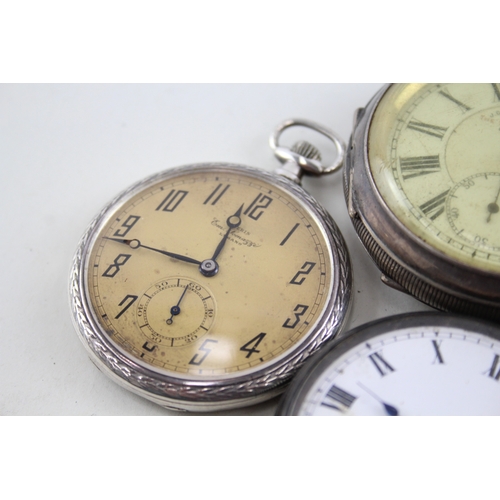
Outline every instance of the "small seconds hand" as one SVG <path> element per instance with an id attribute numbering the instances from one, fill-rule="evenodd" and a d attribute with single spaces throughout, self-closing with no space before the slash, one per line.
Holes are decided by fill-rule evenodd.
<path id="1" fill-rule="evenodd" d="M 170 311 L 171 313 L 171 317 L 165 321 L 170 326 L 173 322 L 173 317 L 178 315 L 181 313 L 180 304 L 184 297 L 188 289 L 188 288 L 187 284 L 181 296 L 176 305 L 171 307 Z"/>
<path id="2" fill-rule="evenodd" d="M 488 223 L 490 222 L 492 214 L 499 212 L 500 208 L 498 204 L 498 199 L 500 195 L 500 187 L 493 203 L 488 204 L 487 209 L 489 213 L 488 215 L 487 222 Z"/>

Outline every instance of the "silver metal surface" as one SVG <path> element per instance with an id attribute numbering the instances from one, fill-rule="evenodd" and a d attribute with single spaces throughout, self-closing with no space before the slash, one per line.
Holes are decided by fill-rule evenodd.
<path id="1" fill-rule="evenodd" d="M 318 203 L 299 186 L 289 180 L 262 170 L 233 164 L 211 164 L 192 165 L 164 171 L 139 182 L 117 196 L 93 220 L 81 240 L 74 258 L 70 279 L 70 297 L 74 323 L 79 336 L 97 367 L 125 388 L 167 408 L 192 411 L 209 411 L 236 408 L 266 400 L 282 392 L 293 375 L 311 355 L 315 353 L 323 343 L 337 335 L 346 320 L 351 298 L 351 270 L 348 252 L 342 236 L 333 219 Z M 331 295 L 316 329 L 284 355 L 246 375 L 234 374 L 223 378 L 206 380 L 182 378 L 152 370 L 141 365 L 112 342 L 97 320 L 89 299 L 87 287 L 87 263 L 91 249 L 99 231 L 113 213 L 132 196 L 154 183 L 190 172 L 218 170 L 244 173 L 274 184 L 286 190 L 299 200 L 316 219 L 324 231 L 332 253 L 332 275 L 333 285 Z"/>
<path id="2" fill-rule="evenodd" d="M 330 129 L 322 125 L 312 121 L 303 119 L 288 119 L 281 123 L 270 136 L 269 142 L 270 146 L 278 160 L 283 163 L 283 166 L 275 171 L 299 184 L 302 174 L 318 175 L 317 176 L 331 173 L 339 171 L 343 166 L 345 154 L 345 142 Z M 323 135 L 329 139 L 334 143 L 337 153 L 336 157 L 332 164 L 328 166 L 324 166 L 317 154 L 304 155 L 299 152 L 292 149 L 280 146 L 279 141 L 281 134 L 288 128 L 295 126 L 302 126 L 313 130 Z"/>
<path id="3" fill-rule="evenodd" d="M 371 173 L 368 157 L 368 134 L 373 114 L 379 102 L 389 87 L 385 86 L 369 103 L 366 108 L 356 111 L 355 124 L 347 152 L 344 173 L 344 189 L 349 215 L 358 235 L 366 249 L 384 275 L 384 282 L 394 282 L 420 301 L 440 310 L 467 314 L 500 322 L 500 276 L 492 272 L 487 272 L 475 269 L 455 260 L 433 248 L 415 235 L 399 221 L 385 203 L 377 189 Z"/>

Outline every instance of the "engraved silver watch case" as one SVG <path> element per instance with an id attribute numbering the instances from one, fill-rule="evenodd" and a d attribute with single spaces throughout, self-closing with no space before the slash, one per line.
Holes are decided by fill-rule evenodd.
<path id="1" fill-rule="evenodd" d="M 303 172 L 321 176 L 323 168 L 317 152 L 309 145 L 300 145 L 290 151 L 278 145 L 279 136 L 284 129 L 294 125 L 306 126 L 335 139 L 337 158 L 332 170 L 338 170 L 343 164 L 344 148 L 342 142 L 331 132 L 316 124 L 303 120 L 288 120 L 280 126 L 270 140 L 272 147 L 283 164 L 279 171 L 282 175 L 240 165 L 217 163 L 191 165 L 167 170 L 142 180 L 117 196 L 94 218 L 79 243 L 73 262 L 70 279 L 70 302 L 75 328 L 91 359 L 98 368 L 121 386 L 168 409 L 187 411 L 211 411 L 231 409 L 261 402 L 280 394 L 300 366 L 324 343 L 337 335 L 345 322 L 351 299 L 351 273 L 349 255 L 340 231 L 332 218 L 321 205 L 299 186 Z M 331 293 L 316 328 L 280 356 L 246 373 L 233 373 L 223 376 L 196 377 L 178 376 L 174 373 L 148 366 L 116 344 L 97 319 L 97 314 L 89 299 L 88 280 L 90 251 L 100 230 L 125 202 L 136 194 L 157 183 L 190 172 L 214 171 L 242 173 L 264 180 L 289 192 L 319 223 L 327 239 L 332 255 L 332 283 Z"/>

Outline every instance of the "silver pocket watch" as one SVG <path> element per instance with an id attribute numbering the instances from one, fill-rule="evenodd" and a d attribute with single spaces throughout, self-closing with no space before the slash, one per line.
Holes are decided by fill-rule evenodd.
<path id="1" fill-rule="evenodd" d="M 123 387 L 167 408 L 178 410 L 207 411 L 236 408 L 264 401 L 282 392 L 299 367 L 326 342 L 337 335 L 345 321 L 351 297 L 351 274 L 349 256 L 343 239 L 332 217 L 299 184 L 303 174 L 321 175 L 337 171 L 343 164 L 344 146 L 334 133 L 317 124 L 303 120 L 288 120 L 279 126 L 271 137 L 271 146 L 283 165 L 274 173 L 239 165 L 223 163 L 196 164 L 167 170 L 142 180 L 118 195 L 92 221 L 77 248 L 70 277 L 70 297 L 74 322 L 78 335 L 96 366 Z M 305 142 L 290 149 L 280 146 L 279 139 L 282 131 L 291 126 L 309 127 L 331 139 L 337 150 L 336 162 L 325 168 L 317 150 Z"/>
<path id="2" fill-rule="evenodd" d="M 384 87 L 365 108 L 358 110 L 347 154 L 344 173 L 346 198 L 350 217 L 363 244 L 381 271 L 384 282 L 438 309 L 500 321 L 500 83 L 470 84 L 395 84 Z"/>

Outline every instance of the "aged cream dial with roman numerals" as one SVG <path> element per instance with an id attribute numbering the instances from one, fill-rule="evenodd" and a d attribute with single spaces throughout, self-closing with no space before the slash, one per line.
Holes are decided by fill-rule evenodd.
<path id="1" fill-rule="evenodd" d="M 347 160 L 346 176 L 349 212 L 360 237 L 383 272 L 386 282 L 407 291 L 426 303 L 444 310 L 463 312 L 498 320 L 500 313 L 500 83 L 487 84 L 397 84 L 384 89 L 365 109 L 358 112 L 357 123 L 351 142 L 352 148 Z"/>
<path id="2" fill-rule="evenodd" d="M 279 393 L 299 366 L 324 342 L 337 334 L 344 321 L 350 298 L 350 274 L 347 250 L 333 220 L 298 184 L 280 176 L 252 168 L 226 164 L 200 164 L 165 171 L 134 186 L 114 200 L 93 222 L 83 239 L 75 258 L 72 282 L 72 303 L 78 331 L 92 357 L 103 370 L 129 389 L 169 408 L 206 411 L 241 406 L 267 399 Z"/>

